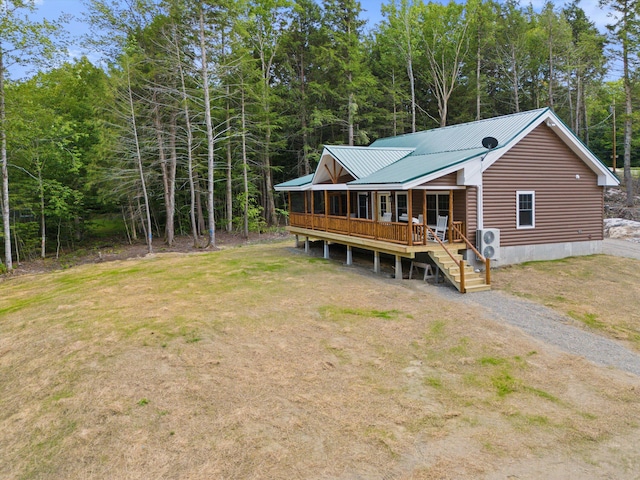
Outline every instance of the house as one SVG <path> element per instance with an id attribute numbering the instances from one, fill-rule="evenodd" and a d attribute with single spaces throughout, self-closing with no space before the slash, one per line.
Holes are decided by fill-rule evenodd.
<path id="1" fill-rule="evenodd" d="M 396 278 L 402 278 L 402 258 L 416 262 L 422 258 L 437 267 L 462 292 L 490 288 L 490 267 L 534 260 L 547 260 L 599 253 L 603 245 L 604 187 L 619 185 L 618 180 L 609 170 L 550 109 L 546 108 L 415 133 L 380 139 L 368 147 L 325 146 L 316 173 L 276 185 L 276 190 L 288 192 L 290 232 L 305 239 L 307 248 L 309 239 L 324 240 L 326 257 L 329 243 L 338 243 L 347 246 L 347 264 L 351 264 L 353 247 L 369 250 L 374 253 L 374 270 L 379 271 L 379 253 L 396 255 Z M 437 231 L 439 220 L 446 225 L 444 235 Z"/>

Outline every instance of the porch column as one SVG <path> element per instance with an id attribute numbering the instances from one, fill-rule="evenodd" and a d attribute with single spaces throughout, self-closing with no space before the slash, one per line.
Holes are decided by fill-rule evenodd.
<path id="1" fill-rule="evenodd" d="M 373 210 L 374 232 L 374 239 L 378 240 L 378 205 L 377 198 L 378 200 L 378 195 L 377 191 L 375 191 L 373 197 Z"/>
<path id="2" fill-rule="evenodd" d="M 328 197 L 329 199 L 328 190 L 324 190 L 324 195 L 325 223 L 325 231 L 329 230 L 328 229 L 328 222 L 329 206 Z"/>
<path id="3" fill-rule="evenodd" d="M 347 245 L 346 264 L 347 266 L 351 266 L 353 264 L 352 257 L 352 247 L 349 245 Z"/>
<path id="4" fill-rule="evenodd" d="M 312 189 L 311 191 L 311 229 L 314 229 L 314 224 L 315 208 L 315 204 L 314 206 L 315 201 L 314 196 L 315 198 L 315 193 Z"/>
<path id="5" fill-rule="evenodd" d="M 329 253 L 329 244 L 327 240 L 323 241 L 324 247 L 324 257 L 325 259 L 329 259 L 330 258 Z"/>
<path id="6" fill-rule="evenodd" d="M 374 272 L 376 273 L 380 273 L 380 254 L 378 251 L 374 251 Z"/>
<path id="7" fill-rule="evenodd" d="M 395 259 L 395 276 L 396 280 L 401 280 L 403 279 L 402 266 L 402 257 L 396 254 Z"/>
<path id="8" fill-rule="evenodd" d="M 448 229 L 448 236 L 449 242 L 453 242 L 452 226 L 453 224 L 453 210 L 454 190 L 450 190 L 449 197 L 450 197 L 449 204 L 449 208 Z"/>
<path id="9" fill-rule="evenodd" d="M 427 231 L 426 227 L 427 223 L 427 192 L 428 191 L 424 190 L 423 197 L 423 230 L 422 228 L 423 236 L 423 245 L 426 245 L 427 241 Z"/>
<path id="10" fill-rule="evenodd" d="M 407 198 L 407 203 L 408 237 L 408 245 L 411 246 L 413 245 L 413 219 L 412 196 L 412 190 L 409 188 Z"/>
<path id="11" fill-rule="evenodd" d="M 483 186 L 484 185 L 480 184 L 476 186 L 477 200 L 476 198 L 477 210 L 476 228 L 480 230 L 484 228 L 483 223 Z"/>
<path id="12" fill-rule="evenodd" d="M 347 232 L 350 236 L 351 232 L 351 206 L 350 197 L 350 193 L 347 189 Z"/>

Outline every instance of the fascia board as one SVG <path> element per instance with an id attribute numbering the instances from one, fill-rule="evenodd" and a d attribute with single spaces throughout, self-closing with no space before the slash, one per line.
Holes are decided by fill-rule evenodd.
<path id="1" fill-rule="evenodd" d="M 462 169 L 470 162 L 476 160 L 475 156 L 474 158 L 466 160 L 460 163 L 455 164 L 438 171 L 422 176 L 410 181 L 403 184 L 405 189 L 413 189 L 423 184 L 437 179 L 450 174 L 457 172 Z"/>
<path id="2" fill-rule="evenodd" d="M 347 184 L 342 183 L 344 184 L 317 184 L 313 185 L 311 189 L 314 191 L 343 191 L 348 190 Z"/>
<path id="3" fill-rule="evenodd" d="M 302 186 L 288 187 L 275 187 L 273 188 L 277 191 L 284 191 L 297 192 L 308 191 L 312 189 L 312 185 L 310 183 Z"/>
<path id="4" fill-rule="evenodd" d="M 403 184 L 397 183 L 390 183 L 388 184 L 361 184 L 353 185 L 347 184 L 347 189 L 351 191 L 375 191 L 398 190 L 407 190 Z"/>

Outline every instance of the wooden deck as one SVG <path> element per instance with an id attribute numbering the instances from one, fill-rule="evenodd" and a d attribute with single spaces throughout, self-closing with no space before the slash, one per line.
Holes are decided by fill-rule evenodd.
<path id="1" fill-rule="evenodd" d="M 443 251 L 442 247 L 436 242 L 427 241 L 426 243 L 411 245 L 407 245 L 391 242 L 384 240 L 359 237 L 338 233 L 291 226 L 286 228 L 290 233 L 313 240 L 319 240 L 337 243 L 348 246 L 366 249 L 399 256 L 407 258 L 415 258 L 416 253 L 438 251 Z M 465 244 L 456 244 L 448 245 L 447 248 L 457 253 L 461 250 L 466 249 Z"/>
<path id="2" fill-rule="evenodd" d="M 379 253 L 394 255 L 396 259 L 396 278 L 403 279 L 401 258 L 415 259 L 417 253 L 427 253 L 436 266 L 459 291 L 463 293 L 490 289 L 490 261 L 484 258 L 462 233 L 461 222 L 454 225 L 450 221 L 448 236 L 453 242 L 428 239 L 427 232 L 432 233 L 429 238 L 433 238 L 433 231 L 426 225 L 397 222 L 379 222 L 368 220 L 306 214 L 290 214 L 291 225 L 286 229 L 297 237 L 304 237 L 305 241 L 318 240 L 325 242 L 325 258 L 328 258 L 328 244 L 335 243 L 347 246 L 347 265 L 351 264 L 351 247 L 374 251 L 374 271 L 379 271 Z M 461 251 L 469 249 L 485 262 L 485 272 L 475 271 L 463 258 Z"/>

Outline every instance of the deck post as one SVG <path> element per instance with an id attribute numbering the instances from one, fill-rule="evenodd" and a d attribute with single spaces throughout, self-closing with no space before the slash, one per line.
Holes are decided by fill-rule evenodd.
<path id="1" fill-rule="evenodd" d="M 395 259 L 395 276 L 396 280 L 401 280 L 403 279 L 402 266 L 402 257 L 396 254 Z"/>
<path id="2" fill-rule="evenodd" d="M 325 226 L 324 230 L 328 232 L 328 225 L 329 205 L 329 199 L 328 190 L 324 190 L 324 196 L 325 222 Z M 327 257 L 324 258 L 328 258 L 328 255 Z"/>
<path id="3" fill-rule="evenodd" d="M 304 248 L 305 253 L 309 253 L 310 249 L 309 241 L 309 237 L 305 237 Z"/>
<path id="4" fill-rule="evenodd" d="M 353 264 L 352 257 L 352 247 L 349 245 L 347 245 L 346 264 L 346 265 L 350 266 Z"/>
<path id="5" fill-rule="evenodd" d="M 351 235 L 351 203 L 350 205 L 351 192 L 347 191 L 347 231 L 348 235 Z"/>
<path id="6" fill-rule="evenodd" d="M 460 270 L 460 292 L 462 293 L 466 293 L 465 278 L 465 274 L 464 267 L 465 269 L 465 264 L 464 260 L 460 260 L 459 268 Z"/>
<path id="7" fill-rule="evenodd" d="M 409 188 L 407 198 L 407 213 L 408 235 L 408 245 L 411 246 L 413 245 L 413 219 L 412 190 Z"/>
<path id="8" fill-rule="evenodd" d="M 325 259 L 329 259 L 330 258 L 329 253 L 329 242 L 325 240 L 323 243 L 324 245 L 324 257 Z"/>
<path id="9" fill-rule="evenodd" d="M 449 206 L 448 229 L 448 239 L 450 243 L 453 243 L 453 233 L 452 229 L 453 223 L 453 206 L 454 194 L 454 190 L 450 190 L 449 195 Z"/>
<path id="10" fill-rule="evenodd" d="M 426 228 L 427 222 L 427 192 L 428 191 L 424 190 L 423 197 L 423 211 L 422 209 L 423 217 L 423 225 L 422 229 L 423 233 L 422 242 L 423 245 L 426 245 L 427 241 L 427 232 Z"/>
<path id="11" fill-rule="evenodd" d="M 374 272 L 376 273 L 380 273 L 380 254 L 379 252 L 374 250 Z"/>

